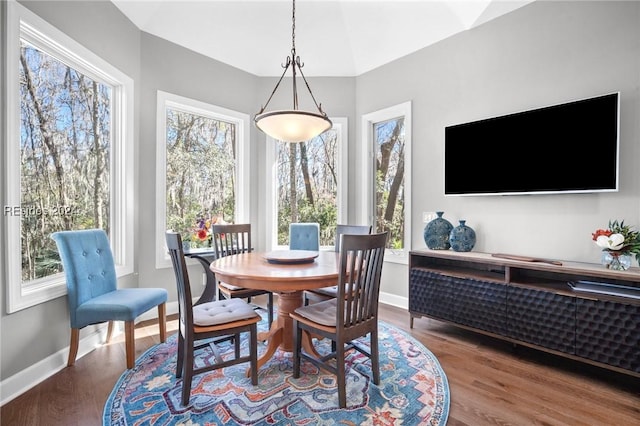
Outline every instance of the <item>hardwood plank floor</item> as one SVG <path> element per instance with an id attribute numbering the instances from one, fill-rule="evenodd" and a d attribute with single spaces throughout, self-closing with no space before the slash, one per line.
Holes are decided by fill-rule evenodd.
<path id="1" fill-rule="evenodd" d="M 381 304 L 380 319 L 406 331 L 424 344 L 439 360 L 447 376 L 450 389 L 450 408 L 448 426 L 512 425 L 564 425 L 613 426 L 640 425 L 640 379 L 628 376 L 520 346 L 514 351 L 511 344 L 429 319 L 415 319 L 414 329 L 409 329 L 409 315 L 405 310 Z M 119 335 L 111 344 L 102 346 L 77 361 L 75 367 L 67 368 L 0 408 L 0 424 L 7 426 L 90 426 L 101 424 L 103 406 L 111 390 L 125 368 L 125 354 L 123 336 Z M 156 325 L 148 322 L 139 324 L 136 329 L 136 348 L 137 356 L 159 342 Z M 175 316 L 168 321 L 168 334 L 176 333 L 177 323 Z"/>

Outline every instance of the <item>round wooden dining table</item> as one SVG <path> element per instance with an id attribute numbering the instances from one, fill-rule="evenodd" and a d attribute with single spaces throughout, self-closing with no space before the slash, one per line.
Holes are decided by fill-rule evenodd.
<path id="1" fill-rule="evenodd" d="M 338 253 L 332 251 L 306 252 L 310 259 L 303 263 L 295 262 L 305 256 L 304 251 L 281 251 L 282 261 L 273 259 L 275 252 L 252 252 L 226 256 L 215 260 L 209 264 L 218 281 L 245 288 L 268 290 L 278 295 L 278 308 L 276 320 L 272 323 L 268 332 L 259 334 L 258 339 L 267 342 L 267 349 L 258 361 L 258 369 L 273 356 L 278 347 L 287 352 L 293 352 L 294 338 L 293 321 L 289 314 L 303 305 L 303 291 L 336 285 L 338 281 Z M 309 335 L 303 332 L 302 347 L 309 353 L 317 355 Z M 289 263 L 287 257 L 294 263 Z"/>

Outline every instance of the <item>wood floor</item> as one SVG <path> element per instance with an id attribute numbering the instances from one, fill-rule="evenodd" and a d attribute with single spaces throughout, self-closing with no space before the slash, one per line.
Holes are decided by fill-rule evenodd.
<path id="1" fill-rule="evenodd" d="M 465 425 L 473 426 L 490 425 L 566 425 L 613 426 L 640 425 L 640 379 L 631 377 L 522 347 L 514 351 L 510 344 L 428 319 L 415 319 L 414 329 L 409 330 L 409 315 L 405 310 L 382 305 L 379 319 L 407 331 L 424 344 L 439 360 L 447 376 L 450 389 L 450 408 L 448 426 Z M 77 361 L 75 366 L 63 370 L 0 408 L 0 424 L 4 426 L 87 426 L 100 425 L 104 403 L 115 383 L 125 368 L 125 353 L 123 337 L 119 335 L 111 344 L 100 347 Z M 156 325 L 142 322 L 136 329 L 136 351 L 138 355 L 159 342 Z M 168 334 L 174 333 L 178 324 L 174 317 L 169 317 Z"/>

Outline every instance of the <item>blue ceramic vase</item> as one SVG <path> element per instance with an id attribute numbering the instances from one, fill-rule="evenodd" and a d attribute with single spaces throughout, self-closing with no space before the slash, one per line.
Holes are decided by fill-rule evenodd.
<path id="1" fill-rule="evenodd" d="M 476 242 L 476 235 L 474 230 L 465 224 L 466 220 L 460 220 L 459 225 L 452 229 L 450 233 L 449 239 L 451 247 L 454 251 L 461 252 L 468 252 L 472 250 Z"/>
<path id="2" fill-rule="evenodd" d="M 454 226 L 447 220 L 442 217 L 445 212 L 436 212 L 437 218 L 429 222 L 425 227 L 423 236 L 426 244 L 429 249 L 438 250 L 448 250 L 451 246 L 449 240 L 450 234 Z"/>

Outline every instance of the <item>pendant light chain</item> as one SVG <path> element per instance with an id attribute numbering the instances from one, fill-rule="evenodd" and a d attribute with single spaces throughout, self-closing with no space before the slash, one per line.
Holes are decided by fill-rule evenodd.
<path id="1" fill-rule="evenodd" d="M 301 67 L 299 58 L 296 54 L 295 43 L 295 0 L 293 0 L 292 13 L 292 41 L 291 58 L 293 62 L 292 70 L 293 78 L 292 82 L 293 88 L 293 109 L 296 110 L 298 109 L 297 82 L 296 84 L 296 66 Z M 289 61 L 286 62 L 289 63 Z"/>
<path id="2" fill-rule="evenodd" d="M 320 114 L 326 117 L 326 113 L 322 110 L 321 104 L 318 103 L 315 98 L 309 84 L 306 79 L 302 71 L 302 67 L 304 66 L 304 63 L 300 61 L 300 57 L 296 55 L 295 40 L 295 0 L 293 0 L 292 17 L 292 50 L 293 70 L 293 81 L 294 103 L 294 110 L 298 109 L 297 87 L 296 82 L 296 65 L 313 101 Z"/>
<path id="3" fill-rule="evenodd" d="M 293 0 L 292 15 L 292 48 L 291 53 L 292 51 L 292 57 L 296 58 L 295 57 L 295 0 Z"/>

